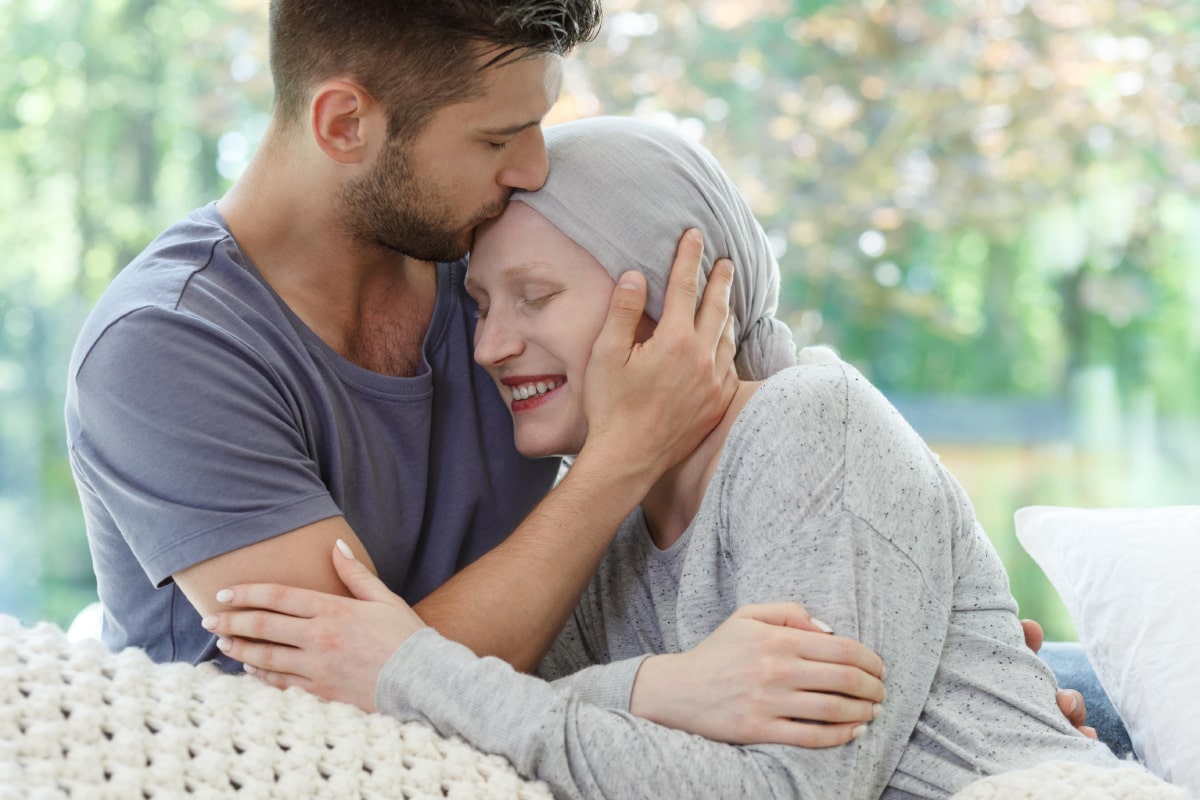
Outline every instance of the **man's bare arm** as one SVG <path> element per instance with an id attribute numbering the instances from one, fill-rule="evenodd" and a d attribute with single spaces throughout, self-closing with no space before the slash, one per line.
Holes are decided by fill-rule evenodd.
<path id="1" fill-rule="evenodd" d="M 271 582 L 347 596 L 348 592 L 329 562 L 328 553 L 339 537 L 347 542 L 358 557 L 374 571 L 374 567 L 359 540 L 343 517 L 338 515 L 207 560 L 175 574 L 173 578 L 202 617 L 217 613 L 222 608 L 216 599 L 217 591 L 237 583 L 250 582 Z"/>

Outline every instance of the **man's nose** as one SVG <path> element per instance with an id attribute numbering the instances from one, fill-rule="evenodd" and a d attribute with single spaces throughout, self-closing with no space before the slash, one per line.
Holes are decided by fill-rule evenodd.
<path id="1" fill-rule="evenodd" d="M 548 160 L 541 126 L 534 126 L 524 131 L 513 140 L 510 146 L 510 158 L 503 167 L 497 178 L 501 186 L 529 191 L 535 191 L 543 185 L 548 173 Z"/>

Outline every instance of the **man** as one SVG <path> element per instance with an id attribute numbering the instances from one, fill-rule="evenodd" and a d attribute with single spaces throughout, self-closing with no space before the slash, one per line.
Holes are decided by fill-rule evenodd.
<path id="1" fill-rule="evenodd" d="M 103 637 L 111 647 L 140 646 L 158 660 L 215 661 L 237 670 L 199 624 L 221 586 L 255 579 L 343 593 L 326 553 L 341 537 L 430 623 L 479 652 L 532 668 L 561 627 L 621 519 L 662 471 L 706 434 L 730 396 L 732 343 L 723 333 L 729 272 L 712 282 L 693 318 L 698 241 L 684 241 L 678 262 L 692 273 L 674 284 L 689 329 L 633 347 L 645 286 L 637 283 L 620 291 L 587 378 L 603 396 L 589 411 L 591 434 L 570 475 L 517 527 L 551 485 L 558 465 L 515 455 L 507 411 L 470 355 L 474 312 L 461 287 L 464 257 L 476 223 L 501 212 L 512 189 L 540 187 L 548 169 L 539 125 L 560 91 L 562 53 L 595 34 L 601 15 L 595 0 L 489 2 L 277 0 L 271 4 L 271 66 L 277 89 L 271 125 L 251 165 L 227 195 L 170 228 L 116 278 L 84 325 L 71 362 L 66 413 L 69 444 L 105 612 Z"/>

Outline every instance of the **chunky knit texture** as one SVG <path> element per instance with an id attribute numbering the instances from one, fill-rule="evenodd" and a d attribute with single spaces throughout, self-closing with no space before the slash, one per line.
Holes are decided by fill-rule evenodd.
<path id="1" fill-rule="evenodd" d="M 1101 769 L 1073 762 L 1053 761 L 1031 768 L 989 777 L 971 784 L 954 795 L 953 800 L 1189 800 L 1189 796 L 1183 789 L 1166 784 L 1143 768 L 1133 763 L 1112 769 Z"/>
<path id="2" fill-rule="evenodd" d="M 44 622 L 29 630 L 11 617 L 0 615 L 0 800 L 174 798 L 412 798 L 552 800 L 544 783 L 524 781 L 500 756 L 482 754 L 460 740 L 444 738 L 422 723 L 405 723 L 338 703 L 328 703 L 296 689 L 281 692 L 252 679 L 224 674 L 210 665 L 154 664 L 139 650 L 112 653 L 97 641 L 69 642 L 59 629 Z M 1164 785 L 1138 766 L 1098 769 L 1054 761 L 1033 769 L 982 779 L 960 791 L 952 800 L 1060 800 L 1069 796 L 1097 800 L 1188 800 L 1184 791 Z"/>
<path id="3" fill-rule="evenodd" d="M 112 653 L 98 641 L 69 642 L 58 628 L 45 623 L 27 629 L 15 619 L 0 615 L 0 800 L 20 798 L 178 798 L 182 797 L 311 798 L 511 798 L 547 800 L 552 796 L 544 784 L 524 781 L 502 757 L 482 754 L 460 740 L 444 738 L 422 723 L 404 723 L 380 714 L 367 714 L 347 704 L 325 702 L 298 689 L 280 691 L 251 678 L 224 674 L 211 665 L 155 664 L 138 649 Z"/>

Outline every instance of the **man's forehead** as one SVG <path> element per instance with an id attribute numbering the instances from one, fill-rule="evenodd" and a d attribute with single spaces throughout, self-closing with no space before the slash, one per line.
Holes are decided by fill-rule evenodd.
<path id="1" fill-rule="evenodd" d="M 541 122 L 558 99 L 562 81 L 561 58 L 551 54 L 495 67 L 489 67 L 481 82 L 480 90 L 473 98 L 444 107 L 440 114 L 467 120 L 481 134 L 501 137 L 514 135 Z"/>

